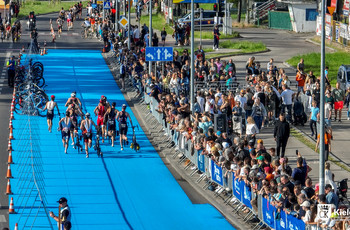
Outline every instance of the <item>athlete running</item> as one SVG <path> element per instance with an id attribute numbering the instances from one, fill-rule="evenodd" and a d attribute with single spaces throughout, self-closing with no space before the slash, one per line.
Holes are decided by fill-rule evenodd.
<path id="1" fill-rule="evenodd" d="M 57 20 L 56 23 L 57 21 L 58 31 L 58 37 L 60 37 L 61 36 L 63 23 L 62 19 L 61 19 L 59 16 Z"/>
<path id="2" fill-rule="evenodd" d="M 76 97 L 76 92 L 72 92 L 71 95 L 70 99 L 69 97 L 65 105 L 67 107 L 71 104 L 73 103 L 74 104 L 80 108 L 81 108 L 82 105 L 80 100 L 78 100 L 80 99 Z"/>
<path id="3" fill-rule="evenodd" d="M 90 119 L 90 114 L 88 113 L 85 114 L 85 118 L 81 123 L 80 128 L 82 131 L 83 136 L 84 140 L 85 150 L 86 154 L 86 158 L 90 157 L 89 156 L 88 148 L 91 148 L 92 144 L 92 126 L 94 126 L 98 133 L 99 129 L 97 125 Z"/>
<path id="4" fill-rule="evenodd" d="M 114 147 L 114 143 L 116 132 L 116 123 L 115 119 L 119 111 L 115 109 L 116 104 L 117 103 L 113 102 L 111 107 L 108 108 L 107 111 L 104 116 L 104 120 L 107 125 L 108 132 L 107 133 L 111 138 L 111 142 L 112 142 L 111 146 Z"/>
<path id="5" fill-rule="evenodd" d="M 75 146 L 74 132 L 77 132 L 79 127 L 78 116 L 80 116 L 82 121 L 84 119 L 83 114 L 79 107 L 73 103 L 71 104 L 70 104 L 66 111 L 67 112 L 69 112 L 72 124 L 71 129 L 70 128 L 71 132 L 72 143 L 71 145 Z"/>
<path id="6" fill-rule="evenodd" d="M 100 128 L 101 132 L 102 139 L 102 143 L 104 143 L 104 137 L 106 137 L 106 130 L 104 118 L 106 112 L 109 107 L 109 105 L 105 96 L 101 96 L 101 97 L 100 101 L 98 105 L 94 110 L 95 115 L 98 116 L 97 121 L 97 126 Z"/>
<path id="7" fill-rule="evenodd" d="M 52 122 L 54 115 L 54 110 L 56 107 L 59 115 L 59 109 L 56 102 L 53 100 L 55 100 L 55 96 L 53 95 L 51 95 L 51 101 L 47 102 L 43 110 L 47 110 L 47 117 L 48 131 L 51 132 L 52 132 Z"/>
<path id="8" fill-rule="evenodd" d="M 125 111 L 127 106 L 124 104 L 123 103 L 122 110 L 123 111 L 118 112 L 116 120 L 117 119 L 119 123 L 119 128 L 120 140 L 121 150 L 123 150 L 123 140 L 125 140 L 126 144 L 127 145 L 128 145 L 127 130 L 128 132 L 127 119 L 128 117 L 129 119 L 132 127 L 132 121 L 129 114 Z"/>
<path id="9" fill-rule="evenodd" d="M 67 154 L 68 144 L 69 146 L 70 131 L 72 124 L 71 120 L 69 116 L 70 116 L 69 112 L 66 112 L 66 116 L 59 121 L 59 130 L 61 130 L 62 137 L 62 141 L 64 149 L 65 149 L 65 153 Z"/>

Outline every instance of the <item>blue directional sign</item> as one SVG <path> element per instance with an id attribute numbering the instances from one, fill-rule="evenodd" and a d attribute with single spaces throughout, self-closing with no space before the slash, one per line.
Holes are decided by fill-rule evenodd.
<path id="1" fill-rule="evenodd" d="M 109 1 L 105 1 L 103 4 L 103 8 L 106 9 L 110 9 L 110 2 Z"/>
<path id="2" fill-rule="evenodd" d="M 95 9 L 97 8 L 97 4 L 91 4 L 91 6 L 94 10 Z"/>
<path id="3" fill-rule="evenodd" d="M 146 61 L 173 61 L 173 47 L 146 47 Z"/>

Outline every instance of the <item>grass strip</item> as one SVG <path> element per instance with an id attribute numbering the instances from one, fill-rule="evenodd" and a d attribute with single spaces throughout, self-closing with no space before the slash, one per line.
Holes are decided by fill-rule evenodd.
<path id="1" fill-rule="evenodd" d="M 335 85 L 337 81 L 337 73 L 340 65 L 345 64 L 349 64 L 350 62 L 350 53 L 339 51 L 338 52 L 330 53 L 326 53 L 325 60 L 325 65 L 329 67 L 329 71 L 328 75 L 332 86 L 336 86 Z M 319 53 L 309 53 L 307 54 L 295 56 L 286 61 L 289 63 L 289 64 L 296 68 L 296 67 L 302 57 L 304 59 L 304 63 L 306 72 L 309 72 L 311 69 L 317 77 L 318 76 L 320 75 L 321 54 Z"/>
<path id="2" fill-rule="evenodd" d="M 291 128 L 290 134 L 299 141 L 304 144 L 308 147 L 313 151 L 314 151 L 315 147 L 315 143 L 314 143 L 307 138 L 301 133 L 296 130 L 297 129 Z M 328 159 L 330 161 L 337 165 L 341 168 L 349 172 L 350 172 L 350 168 L 342 163 L 338 161 L 334 158 L 331 156 L 329 156 Z M 317 152 L 319 155 L 319 150 Z"/>
<path id="3" fill-rule="evenodd" d="M 49 1 L 36 1 L 31 0 L 27 1 L 24 1 L 21 8 L 17 18 L 14 18 L 14 20 L 21 19 L 23 19 L 28 16 L 31 11 L 34 11 L 36 15 L 51 13 L 58 12 L 60 11 L 62 7 L 66 10 L 67 10 L 72 6 L 79 2 L 66 2 L 62 1 L 59 3 L 55 4 Z M 83 7 L 86 7 L 87 3 L 87 1 L 83 1 Z"/>

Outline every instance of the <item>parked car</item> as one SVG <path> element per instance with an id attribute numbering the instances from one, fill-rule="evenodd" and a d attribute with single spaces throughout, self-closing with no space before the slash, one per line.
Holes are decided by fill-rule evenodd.
<path id="1" fill-rule="evenodd" d="M 340 88 L 344 90 L 345 90 L 350 87 L 350 65 L 341 65 L 339 68 L 337 76 L 337 81 L 340 85 Z"/>
<path id="2" fill-rule="evenodd" d="M 194 21 L 195 27 L 199 27 L 201 21 L 201 25 L 205 27 L 209 27 L 207 26 L 213 27 L 215 23 L 214 19 L 216 16 L 217 12 L 212 10 L 202 10 L 202 21 L 200 18 L 200 12 L 201 11 L 197 10 L 194 12 L 195 18 L 194 16 Z M 178 19 L 178 23 L 181 25 L 189 24 L 191 27 L 191 13 L 189 13 Z M 223 22 L 222 17 L 218 25 L 221 26 Z"/>

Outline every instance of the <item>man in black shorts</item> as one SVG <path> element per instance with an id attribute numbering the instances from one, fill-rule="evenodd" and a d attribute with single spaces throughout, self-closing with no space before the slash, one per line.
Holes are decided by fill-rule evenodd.
<path id="1" fill-rule="evenodd" d="M 117 103 L 113 102 L 111 107 L 108 108 L 107 111 L 104 116 L 104 121 L 108 122 L 107 123 L 108 132 L 108 136 L 112 137 L 111 138 L 111 142 L 112 142 L 111 146 L 114 147 L 114 141 L 116 133 L 116 123 L 115 119 L 117 114 L 119 111 L 115 109 L 116 104 Z"/>
<path id="2" fill-rule="evenodd" d="M 128 145 L 127 131 L 128 129 L 127 122 L 127 118 L 129 118 L 132 127 L 132 121 L 129 114 L 124 110 L 126 110 L 126 106 L 127 105 L 123 104 L 122 109 L 122 111 L 118 112 L 116 120 L 117 119 L 119 123 L 119 128 L 120 140 L 121 150 L 123 150 L 123 140 L 125 140 L 127 145 Z"/>
<path id="3" fill-rule="evenodd" d="M 88 158 L 89 157 L 88 148 L 91 148 L 92 144 L 92 127 L 93 125 L 98 132 L 98 126 L 91 120 L 89 112 L 85 114 L 85 118 L 86 119 L 82 120 L 80 128 L 82 131 L 83 136 L 84 140 L 85 150 L 86 154 L 86 158 Z"/>
<path id="4" fill-rule="evenodd" d="M 59 109 L 56 102 L 53 100 L 55 100 L 55 96 L 53 95 L 51 95 L 51 101 L 47 102 L 43 110 L 47 110 L 47 120 L 48 128 L 49 132 L 52 132 L 52 122 L 54 115 L 54 110 L 56 107 L 59 115 Z"/>
<path id="5" fill-rule="evenodd" d="M 62 141 L 64 149 L 65 149 L 65 153 L 67 154 L 67 150 L 69 145 L 70 131 L 72 124 L 70 117 L 70 114 L 67 110 L 66 115 L 66 116 L 59 121 L 59 130 L 61 130 L 62 137 Z"/>

